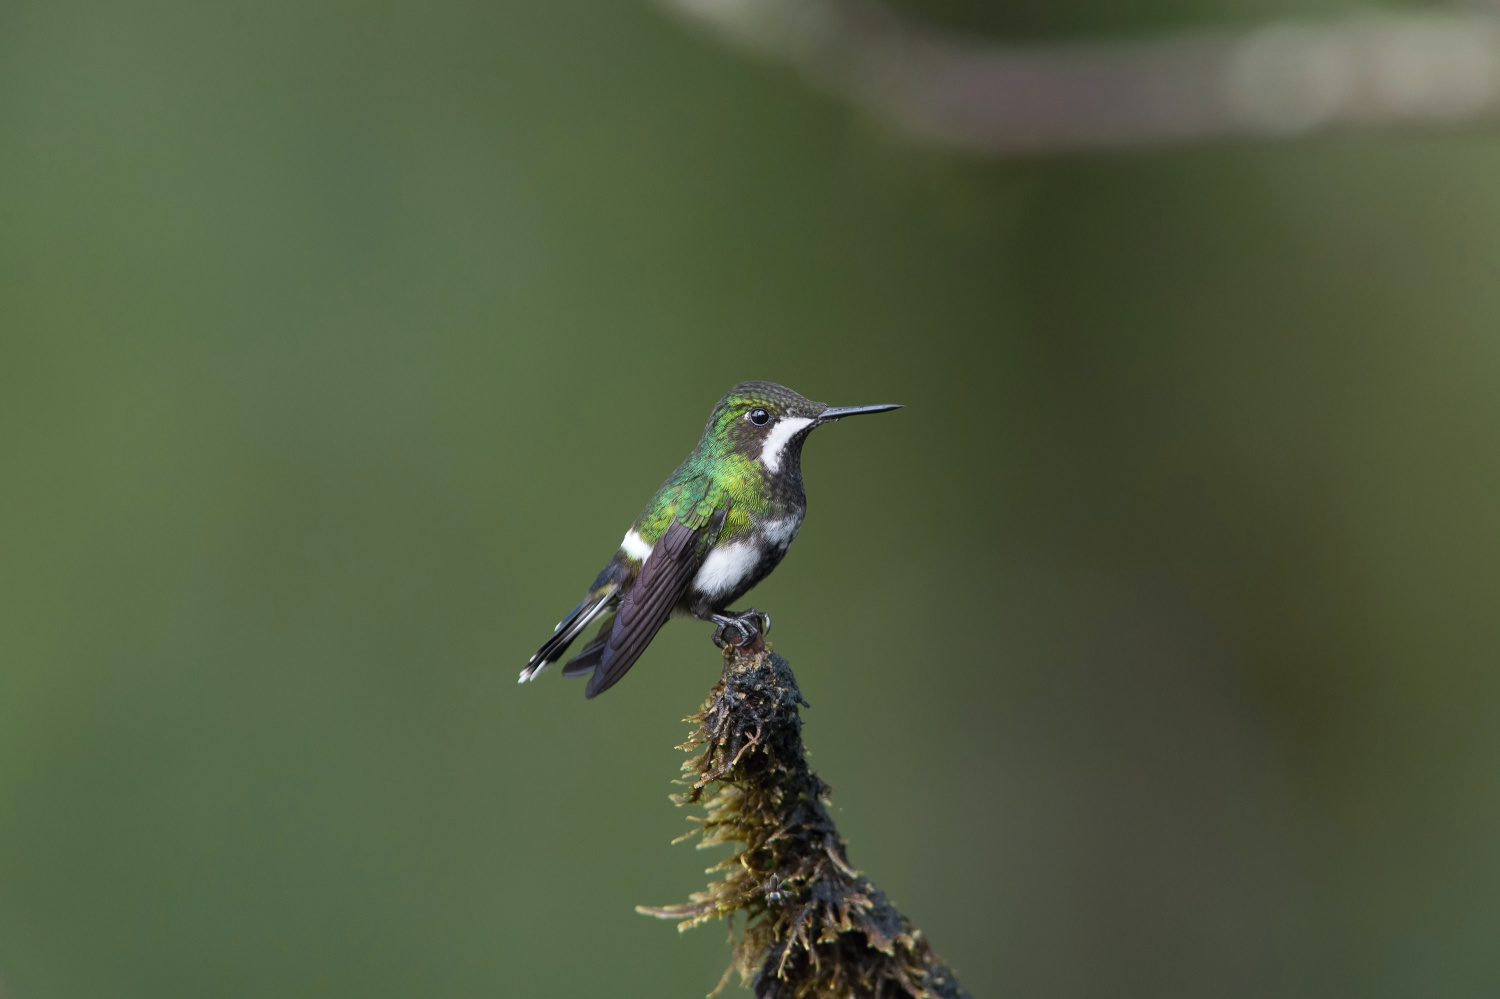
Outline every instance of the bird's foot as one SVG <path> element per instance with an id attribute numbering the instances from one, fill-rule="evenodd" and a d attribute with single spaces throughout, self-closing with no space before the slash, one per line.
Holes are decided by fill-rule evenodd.
<path id="1" fill-rule="evenodd" d="M 713 640 L 718 647 L 723 648 L 727 645 L 737 648 L 752 648 L 763 647 L 762 636 L 770 630 L 770 616 L 751 607 L 747 611 L 736 613 L 713 614 L 710 619 L 718 625 L 713 634 Z"/>

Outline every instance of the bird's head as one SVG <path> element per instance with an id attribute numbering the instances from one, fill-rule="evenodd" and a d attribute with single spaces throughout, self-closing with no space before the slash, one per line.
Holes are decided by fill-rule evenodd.
<path id="1" fill-rule="evenodd" d="M 769 382 L 747 381 L 736 385 L 719 403 L 711 415 L 702 442 L 718 455 L 736 454 L 755 462 L 773 476 L 798 467 L 802 444 L 813 429 L 849 416 L 888 411 L 901 407 L 895 403 L 852 407 L 832 407 L 825 403 L 810 400 L 783 386 Z"/>

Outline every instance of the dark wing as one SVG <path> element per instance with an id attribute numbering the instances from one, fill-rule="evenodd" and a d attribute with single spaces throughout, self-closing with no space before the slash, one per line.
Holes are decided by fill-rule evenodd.
<path id="1" fill-rule="evenodd" d="M 619 601 L 619 592 L 630 576 L 631 568 L 618 555 L 602 571 L 587 595 L 556 627 L 553 634 L 530 659 L 520 675 L 521 683 L 532 679 L 550 664 L 560 658 L 575 639 L 596 619 L 611 609 Z"/>
<path id="2" fill-rule="evenodd" d="M 615 617 L 612 615 L 604 620 L 595 636 L 580 653 L 569 660 L 562 669 L 562 676 L 570 678 L 585 676 L 593 672 L 597 668 L 607 646 L 610 633 L 613 628 Z"/>
<path id="3" fill-rule="evenodd" d="M 616 683 L 631 667 L 666 621 L 705 559 L 709 540 L 717 535 L 725 514 L 719 510 L 709 522 L 696 531 L 675 518 L 646 559 L 635 582 L 626 593 L 604 648 L 587 687 L 586 696 L 592 698 Z"/>

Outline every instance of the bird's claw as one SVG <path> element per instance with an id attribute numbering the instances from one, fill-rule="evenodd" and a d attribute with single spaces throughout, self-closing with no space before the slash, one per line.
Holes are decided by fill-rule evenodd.
<path id="1" fill-rule="evenodd" d="M 760 643 L 762 636 L 770 630 L 770 616 L 752 608 L 737 614 L 715 614 L 711 618 L 717 625 L 712 637 L 714 642 L 718 647 L 723 648 L 727 645 L 737 648 L 752 647 Z M 736 634 L 736 638 L 729 638 L 731 628 Z"/>
<path id="2" fill-rule="evenodd" d="M 714 616 L 717 626 L 712 637 L 715 645 L 722 649 L 727 645 L 742 647 L 751 641 L 751 630 L 742 622 L 736 619 L 722 616 Z M 737 638 L 731 639 L 728 633 L 731 628 L 737 633 Z"/>

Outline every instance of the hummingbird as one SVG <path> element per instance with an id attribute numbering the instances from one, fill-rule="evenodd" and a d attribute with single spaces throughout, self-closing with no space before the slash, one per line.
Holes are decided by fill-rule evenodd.
<path id="1" fill-rule="evenodd" d="M 562 670 L 564 677 L 590 676 L 585 695 L 591 699 L 621 680 L 669 618 L 681 615 L 716 624 L 715 644 L 749 645 L 770 628 L 769 616 L 752 608 L 738 613 L 726 609 L 768 575 L 782 560 L 803 522 L 807 506 L 800 468 L 802 446 L 812 430 L 843 418 L 898 409 L 896 404 L 838 407 L 812 401 L 781 385 L 758 380 L 738 383 L 713 409 L 698 445 L 649 501 L 584 597 L 555 627 L 553 635 L 536 651 L 520 674 L 520 683 L 531 680 L 564 655 L 574 640 L 597 619 L 602 622 L 595 636 Z"/>

